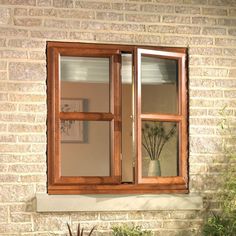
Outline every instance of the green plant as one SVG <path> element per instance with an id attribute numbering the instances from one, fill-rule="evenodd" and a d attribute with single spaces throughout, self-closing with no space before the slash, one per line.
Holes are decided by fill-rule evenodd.
<path id="1" fill-rule="evenodd" d="M 164 127 L 163 122 L 148 122 L 150 123 L 145 123 L 143 128 L 142 129 L 142 144 L 145 149 L 147 152 L 151 160 L 158 160 L 165 144 L 173 137 L 176 131 L 176 126 L 174 123 L 168 130 Z"/>
<path id="2" fill-rule="evenodd" d="M 220 203 L 220 211 L 217 213 L 211 213 L 207 219 L 204 225 L 203 230 L 203 234 L 206 236 L 236 236 L 236 153 L 234 144 L 236 139 L 232 126 L 229 123 L 225 115 L 225 107 L 220 113 L 222 117 L 222 121 L 220 125 L 223 131 L 224 138 L 223 141 L 223 153 L 226 158 L 227 162 L 227 166 L 225 170 L 222 174 L 222 178 L 223 182 L 222 189 L 218 194 L 217 198 Z"/>
<path id="3" fill-rule="evenodd" d="M 135 225 L 130 226 L 126 224 L 125 224 L 121 226 L 116 226 L 112 227 L 113 232 L 112 233 L 113 236 L 151 236 L 153 232 L 145 230 L 143 231 L 140 226 L 133 226 Z"/>
<path id="4" fill-rule="evenodd" d="M 81 230 L 80 225 L 79 223 L 78 225 L 77 232 L 77 236 L 83 236 L 84 234 L 84 229 L 82 228 Z M 69 235 L 72 236 L 73 236 L 72 231 L 68 223 L 67 222 L 67 226 L 69 231 Z M 91 236 L 95 228 L 95 225 L 90 231 L 88 234 L 88 236 Z"/>

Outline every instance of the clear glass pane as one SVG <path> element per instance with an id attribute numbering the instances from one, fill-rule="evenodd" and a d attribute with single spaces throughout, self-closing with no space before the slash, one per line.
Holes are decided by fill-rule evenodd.
<path id="1" fill-rule="evenodd" d="M 62 176 L 110 176 L 110 122 L 96 121 L 84 121 L 66 120 L 62 120 L 61 123 L 61 171 Z"/>
<path id="2" fill-rule="evenodd" d="M 60 70 L 61 92 L 61 100 L 65 99 L 83 99 L 83 112 L 109 112 L 110 108 L 109 81 L 109 58 L 82 57 L 74 57 L 60 56 Z"/>
<path id="3" fill-rule="evenodd" d="M 121 69 L 122 77 L 122 182 L 133 182 L 133 175 L 134 177 L 133 170 L 133 152 L 132 147 L 133 149 L 132 132 L 132 124 L 133 126 L 132 119 L 132 54 L 122 54 L 122 65 Z"/>
<path id="4" fill-rule="evenodd" d="M 169 176 L 178 176 L 178 127 L 177 123 L 171 122 L 147 121 L 142 121 L 142 177 Z"/>
<path id="5" fill-rule="evenodd" d="M 178 113 L 178 69 L 176 60 L 162 59 L 158 58 L 154 56 L 149 56 L 145 55 L 141 55 L 141 98 L 142 108 L 141 106 L 142 113 Z"/>

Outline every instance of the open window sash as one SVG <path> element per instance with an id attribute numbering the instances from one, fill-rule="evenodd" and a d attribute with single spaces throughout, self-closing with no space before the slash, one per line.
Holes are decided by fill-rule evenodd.
<path id="1" fill-rule="evenodd" d="M 136 135 L 136 182 L 139 184 L 173 185 L 174 184 L 187 185 L 187 135 L 187 108 L 186 73 L 185 69 L 186 57 L 186 52 L 173 52 L 161 50 L 155 50 L 136 48 L 135 71 L 136 76 L 135 85 L 135 100 L 136 104 L 135 107 L 136 127 L 135 131 Z M 149 109 L 146 103 L 150 102 L 150 90 L 154 91 L 155 86 L 158 88 L 153 96 L 159 97 L 157 91 L 163 92 L 159 89 L 172 83 L 175 83 L 176 97 L 175 96 L 176 103 L 173 109 L 167 110 L 160 107 Z M 163 150 L 172 148 L 176 151 L 175 155 L 177 160 L 174 161 L 176 172 L 168 170 L 174 167 L 166 167 L 165 173 L 148 173 L 150 168 L 151 162 L 159 162 L 159 167 L 153 169 L 164 169 L 167 162 L 165 155 L 157 155 L 164 153 Z M 155 67 L 156 74 L 148 75 L 148 67 L 142 66 L 151 61 Z M 164 74 L 169 70 L 173 70 L 173 76 L 164 76 L 160 77 L 160 74 Z M 167 145 L 169 141 L 173 143 L 173 139 L 169 133 L 175 136 L 175 146 Z M 173 155 L 169 149 L 165 151 L 167 156 L 169 151 L 169 156 Z M 162 101 L 157 99 L 157 103 L 162 103 Z M 147 163 L 149 161 L 149 167 Z M 144 153 L 146 153 L 146 158 Z"/>

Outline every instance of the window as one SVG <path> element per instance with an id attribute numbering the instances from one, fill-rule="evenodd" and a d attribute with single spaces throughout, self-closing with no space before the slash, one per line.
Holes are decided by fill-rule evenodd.
<path id="1" fill-rule="evenodd" d="M 123 45 L 86 44 L 78 43 L 47 42 L 47 51 L 48 75 L 47 81 L 48 95 L 48 190 L 48 194 L 80 194 L 101 193 L 105 194 L 128 193 L 188 193 L 187 154 L 187 109 L 186 48 L 165 48 Z"/>

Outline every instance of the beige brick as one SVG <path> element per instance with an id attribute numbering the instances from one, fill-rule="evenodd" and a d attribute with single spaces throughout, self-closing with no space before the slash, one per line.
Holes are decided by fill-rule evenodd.
<path id="1" fill-rule="evenodd" d="M 210 79 L 206 78 L 208 79 L 196 78 L 198 79 L 193 79 L 189 81 L 191 89 L 192 88 L 196 87 L 203 88 L 213 88 L 215 85 L 215 81 L 214 79 Z"/>
<path id="2" fill-rule="evenodd" d="M 31 31 L 31 36 L 34 38 L 41 38 L 54 39 L 58 39 L 62 40 L 67 38 L 67 32 L 63 31 L 48 30 L 46 31 L 47 30 L 42 31 L 34 30 L 36 31 Z"/>
<path id="3" fill-rule="evenodd" d="M 7 130 L 7 124 L 0 124 L 0 132 L 8 131 Z"/>
<path id="4" fill-rule="evenodd" d="M 5 5 L 20 5 L 31 6 L 35 6 L 36 4 L 36 0 L 0 0 L 0 4 Z"/>
<path id="5" fill-rule="evenodd" d="M 40 27 L 42 25 L 42 21 L 41 19 L 29 18 L 15 18 L 14 21 L 14 25 L 18 26 L 33 27 Z"/>
<path id="6" fill-rule="evenodd" d="M 58 10 L 57 12 L 57 16 L 62 18 L 66 18 L 81 19 L 85 20 L 86 19 L 95 19 L 95 12 L 93 11 L 74 10 Z"/>
<path id="7" fill-rule="evenodd" d="M 226 29 L 224 28 L 218 28 L 208 27 L 204 27 L 202 33 L 204 35 L 226 35 Z"/>
<path id="8" fill-rule="evenodd" d="M 185 4 L 198 5 L 207 5 L 207 1 L 203 0 L 183 0 L 184 5 Z"/>
<path id="9" fill-rule="evenodd" d="M 76 40 L 74 39 L 78 40 L 82 40 L 93 41 L 97 38 L 96 37 L 94 33 L 86 32 L 71 32 L 69 36 L 71 38 L 69 39 Z"/>
<path id="10" fill-rule="evenodd" d="M 7 68 L 7 62 L 5 61 L 0 61 L 0 70 L 6 70 Z"/>
<path id="11" fill-rule="evenodd" d="M 46 184 L 47 178 L 46 173 L 45 175 L 41 175 L 37 174 L 39 175 L 23 175 L 20 177 L 20 181 L 23 182 L 35 183 L 37 182 L 41 183 L 40 182 L 42 183 L 45 182 Z"/>
<path id="12" fill-rule="evenodd" d="M 236 2 L 233 0 L 209 0 L 208 3 L 209 5 L 222 6 L 232 6 L 236 7 Z"/>
<path id="13" fill-rule="evenodd" d="M 125 211 L 124 213 L 122 212 L 114 212 L 108 213 L 106 212 L 102 213 L 101 211 L 100 215 L 100 219 L 103 220 L 107 221 L 108 219 L 108 221 L 121 220 L 126 220 L 128 219 L 128 215 Z"/>
<path id="14" fill-rule="evenodd" d="M 45 93 L 46 89 L 46 85 L 45 84 L 35 83 L 23 83 L 19 82 L 19 83 L 12 82 L 7 84 L 7 90 L 14 92 L 28 92 L 41 93 Z M 2 85 L 1 82 L 0 85 Z M 3 88 L 3 86 L 0 87 Z"/>
<path id="15" fill-rule="evenodd" d="M 138 11 L 140 10 L 140 6 L 139 4 L 131 3 L 113 3 L 112 5 L 112 9 L 116 10 L 127 11 Z"/>
<path id="16" fill-rule="evenodd" d="M 236 49 L 231 49 L 233 48 L 229 49 L 224 49 L 223 51 L 223 55 L 228 56 L 236 56 Z"/>
<path id="17" fill-rule="evenodd" d="M 18 133 L 19 132 L 30 132 L 32 133 L 37 132 L 35 133 L 39 132 L 43 132 L 45 131 L 45 127 L 44 125 L 36 124 L 13 124 L 9 125 L 9 131 L 12 132 Z"/>
<path id="18" fill-rule="evenodd" d="M 31 144 L 31 152 L 36 153 L 45 153 L 46 151 L 46 143 L 44 144 L 36 143 L 38 144 Z"/>
<path id="19" fill-rule="evenodd" d="M 42 16 L 53 17 L 53 16 L 56 17 L 57 15 L 57 10 L 54 8 L 45 9 L 39 8 L 32 8 L 34 9 L 29 9 L 29 15 L 32 16 L 39 16 L 44 17 Z"/>
<path id="20" fill-rule="evenodd" d="M 236 77 L 236 69 L 230 69 L 229 72 L 229 77 Z"/>
<path id="21" fill-rule="evenodd" d="M 142 5 L 141 5 L 140 9 L 141 11 L 149 13 L 150 12 L 165 13 L 173 13 L 174 11 L 174 7 L 172 6 L 165 5 L 149 4 L 144 4 Z"/>
<path id="22" fill-rule="evenodd" d="M 224 91 L 224 96 L 227 98 L 236 98 L 236 90 L 232 91 L 234 90 L 230 91 Z"/>
<path id="23" fill-rule="evenodd" d="M 176 30 L 177 29 L 173 26 L 169 26 L 157 25 L 151 25 L 146 27 L 148 32 L 157 33 L 174 33 Z"/>
<path id="24" fill-rule="evenodd" d="M 44 25 L 45 27 L 60 28 L 67 28 L 80 29 L 80 21 L 71 21 L 59 20 L 45 19 L 44 21 Z"/>
<path id="25" fill-rule="evenodd" d="M 17 184 L 19 185 L 11 184 L 4 184 L 4 191 L 1 191 L 2 198 L 2 202 L 16 202 L 26 201 L 24 202 L 31 200 L 34 196 L 34 189 L 33 185 L 28 183 L 29 184 Z M 15 231 L 18 232 L 20 231 Z"/>
<path id="26" fill-rule="evenodd" d="M 212 68 L 204 68 L 202 69 L 203 73 L 203 76 L 218 77 L 227 77 L 229 73 L 230 72 L 226 69 Z"/>
<path id="27" fill-rule="evenodd" d="M 24 8 L 14 8 L 14 16 L 24 16 L 24 17 L 28 15 L 28 9 Z"/>
<path id="28" fill-rule="evenodd" d="M 7 8 L 0 8 L 0 25 L 5 24 L 10 24 L 11 22 L 11 9 Z"/>
<path id="29" fill-rule="evenodd" d="M 5 47 L 6 45 L 6 39 L 0 39 L 0 47 Z"/>
<path id="30" fill-rule="evenodd" d="M 13 135 L 8 134 L 10 135 L 6 135 L 2 134 L 0 137 L 0 143 L 4 143 L 5 141 L 5 143 L 10 142 L 8 143 L 12 142 L 16 142 L 17 141 L 17 137 Z"/>
<path id="31" fill-rule="evenodd" d="M 212 100 L 200 99 L 199 97 L 198 99 L 194 98 L 195 99 L 191 98 L 190 99 L 190 106 L 191 108 L 198 107 L 202 108 L 205 107 L 214 107 L 214 101 Z"/>
<path id="32" fill-rule="evenodd" d="M 9 101 L 15 101 L 15 102 L 19 101 L 23 102 L 38 103 L 42 103 L 42 102 L 46 103 L 46 96 L 44 95 L 39 95 L 35 94 L 37 95 L 31 94 L 9 94 Z"/>
<path id="33" fill-rule="evenodd" d="M 73 0 L 53 0 L 53 5 L 54 7 L 63 8 L 73 8 Z"/>
<path id="34" fill-rule="evenodd" d="M 233 39 L 223 38 L 216 38 L 215 40 L 215 44 L 218 46 L 235 46 L 236 44 L 236 39 L 231 38 Z"/>
<path id="35" fill-rule="evenodd" d="M 13 112 L 17 110 L 17 104 L 8 103 L 4 102 L 6 103 L 1 103 L 0 107 L 0 111 L 12 111 Z"/>
<path id="36" fill-rule="evenodd" d="M 28 214 L 26 213 L 22 213 L 14 212 L 10 214 L 10 218 L 11 222 L 15 222 L 18 223 L 23 222 L 21 223 L 26 222 L 31 222 L 31 216 L 28 212 Z"/>
<path id="37" fill-rule="evenodd" d="M 46 169 L 46 164 L 16 164 L 14 165 L 10 165 L 9 168 L 9 172 L 20 173 L 33 173 L 31 172 L 36 173 L 45 173 Z M 21 145 L 23 146 L 22 143 Z"/>
<path id="38" fill-rule="evenodd" d="M 18 182 L 20 178 L 19 175 L 12 174 L 2 173 L 4 174 L 0 174 L 0 179 L 1 183 L 13 183 Z M 1 218 L 1 212 L 0 214 L 0 220 Z"/>
<path id="39" fill-rule="evenodd" d="M 17 136 L 18 142 L 34 143 L 46 143 L 46 135 L 40 134 L 35 135 L 37 134 L 32 135 L 28 134 L 26 135 L 19 135 Z"/>
<path id="40" fill-rule="evenodd" d="M 191 117 L 198 116 L 206 116 L 207 114 L 207 109 L 192 108 L 190 108 L 189 113 L 190 118 Z"/>
<path id="41" fill-rule="evenodd" d="M 7 101 L 8 99 L 8 94 L 6 93 L 0 93 L 0 101 Z"/>
<path id="42" fill-rule="evenodd" d="M 111 9 L 111 3 L 107 2 L 101 2 L 91 1 L 87 1 L 85 0 L 81 1 L 76 0 L 75 3 L 75 7 L 80 8 L 89 9 L 102 10 L 106 10 Z"/>
<path id="43" fill-rule="evenodd" d="M 113 42 L 129 42 L 129 43 L 134 41 L 134 35 L 130 34 L 124 34 L 106 33 L 107 34 L 101 33 L 97 33 L 96 36 L 96 40 L 100 41 Z"/>
<path id="44" fill-rule="evenodd" d="M 71 216 L 71 220 L 74 221 L 90 221 L 88 220 L 94 221 L 99 219 L 99 215 L 101 215 L 97 212 L 82 212 L 78 213 L 72 213 Z"/>
<path id="45" fill-rule="evenodd" d="M 209 26 L 213 25 L 217 25 L 217 19 L 213 18 L 198 16 L 196 17 L 192 17 L 192 23 L 195 24 L 207 25 Z"/>
<path id="46" fill-rule="evenodd" d="M 165 36 L 162 38 L 162 42 L 165 46 L 165 44 L 168 45 L 173 45 L 186 46 L 188 44 L 189 40 L 189 38 L 188 37 L 172 36 Z"/>
<path id="47" fill-rule="evenodd" d="M 134 32 L 140 32 L 145 31 L 145 26 L 140 24 L 119 24 L 115 23 L 109 24 L 110 23 L 92 22 L 83 22 L 81 23 L 81 27 L 82 29 L 91 30 L 99 30 L 116 31 L 122 31 L 129 32 L 127 31 Z"/>
<path id="48" fill-rule="evenodd" d="M 126 14 L 125 15 L 125 20 L 131 22 L 156 22 L 154 23 L 160 22 L 160 16 L 155 14 L 144 14 L 132 13 L 128 13 Z"/>
<path id="49" fill-rule="evenodd" d="M 161 37 L 158 35 L 153 35 L 147 34 L 149 35 L 135 35 L 134 41 L 138 44 L 151 44 L 156 45 L 160 43 L 161 41 Z"/>
<path id="50" fill-rule="evenodd" d="M 45 64 L 41 63 L 36 63 L 18 62 L 12 62 L 10 63 L 9 64 L 9 79 L 12 80 L 27 80 L 40 81 L 45 80 L 46 75 L 46 71 Z"/>
<path id="51" fill-rule="evenodd" d="M 18 111 L 23 112 L 46 112 L 46 104 L 18 104 Z"/>
<path id="52" fill-rule="evenodd" d="M 216 65 L 220 66 L 235 67 L 236 67 L 236 61 L 235 59 L 225 58 L 217 58 L 215 59 Z"/>
<path id="53" fill-rule="evenodd" d="M 227 14 L 227 9 L 225 8 L 211 8 L 207 7 L 206 9 L 205 7 L 202 9 L 203 15 L 211 15 L 222 16 L 226 16 Z"/>
<path id="54" fill-rule="evenodd" d="M 46 55 L 44 51 L 32 51 L 34 52 L 29 52 L 29 59 L 38 60 L 40 60 L 45 61 L 46 59 Z"/>
<path id="55" fill-rule="evenodd" d="M 13 47 L 26 48 L 30 49 L 28 48 L 35 48 L 33 49 L 37 48 L 44 49 L 46 45 L 44 41 L 33 40 L 23 39 L 9 39 L 8 44 L 8 46 Z"/>
<path id="56" fill-rule="evenodd" d="M 233 26 L 233 28 L 236 24 L 236 19 L 229 19 L 225 18 L 227 19 L 223 18 L 224 19 L 220 18 L 218 20 L 218 25 L 227 26 Z"/>
<path id="57" fill-rule="evenodd" d="M 210 89 L 212 90 L 191 90 L 190 92 L 190 96 L 195 98 L 199 97 L 197 98 L 203 98 L 203 97 L 207 99 L 208 98 L 212 98 L 212 97 L 216 98 L 220 98 L 223 97 L 223 91 L 221 91 Z"/>
<path id="58" fill-rule="evenodd" d="M 214 43 L 214 42 L 213 38 L 199 37 L 191 37 L 189 41 L 189 44 L 192 45 L 213 45 Z"/>
<path id="59" fill-rule="evenodd" d="M 236 15 L 236 9 L 229 9 L 229 16 L 231 16 L 235 17 Z"/>
<path id="60" fill-rule="evenodd" d="M 3 80 L 7 80 L 8 79 L 8 75 L 6 71 L 0 71 L 0 79 Z"/>
<path id="61" fill-rule="evenodd" d="M 198 48 L 193 47 L 189 49 L 189 54 L 192 55 L 208 55 L 206 56 L 213 55 L 222 55 L 222 49 L 220 48 L 212 48 L 208 47 Z"/>
<path id="62" fill-rule="evenodd" d="M 27 59 L 27 52 L 25 51 L 8 50 L 0 50 L 0 58 L 6 58 L 6 59 L 10 58 L 13 59 L 11 58 L 18 59 Z"/>
<path id="63" fill-rule="evenodd" d="M 181 14 L 192 14 L 190 15 L 200 14 L 200 7 L 196 7 L 182 6 L 176 6 L 175 8 L 175 12 Z"/>
<path id="64" fill-rule="evenodd" d="M 37 0 L 37 6 L 44 7 L 49 7 L 53 4 L 51 4 L 51 0 L 50 1 L 46 0 Z"/>
<path id="65" fill-rule="evenodd" d="M 96 15 L 96 19 L 102 20 L 115 21 L 123 21 L 124 19 L 124 14 L 120 13 L 110 12 L 97 12 Z"/>
<path id="66" fill-rule="evenodd" d="M 36 115 L 32 114 L 24 114 L 16 113 L 18 114 L 12 113 L 10 114 L 0 114 L 0 121 L 9 122 L 16 122 L 20 123 L 25 122 L 35 122 L 36 119 Z"/>
<path id="67" fill-rule="evenodd" d="M 172 23 L 177 24 L 177 23 L 186 24 L 190 24 L 191 20 L 191 18 L 190 17 L 182 16 L 177 15 L 179 16 L 170 15 L 166 15 L 162 17 L 162 22 L 168 23 Z"/>
<path id="68" fill-rule="evenodd" d="M 236 29 L 228 29 L 228 34 L 231 35 L 236 36 Z"/>
<path id="69" fill-rule="evenodd" d="M 2 153 L 16 153 L 29 152 L 31 150 L 31 146 L 28 144 L 12 144 L 6 143 L 4 144 L 0 143 L 0 148 Z"/>
<path id="70" fill-rule="evenodd" d="M 180 26 L 176 27 L 176 33 L 181 34 L 200 34 L 201 28 L 199 27 L 183 26 Z"/>
<path id="71" fill-rule="evenodd" d="M 69 215 L 63 214 L 58 215 L 54 214 L 35 214 L 34 216 L 33 214 L 35 225 L 35 230 L 38 231 L 54 231 L 63 230 L 65 233 L 68 230 L 66 225 L 65 222 L 69 222 Z M 77 223 L 76 224 L 77 226 Z"/>

